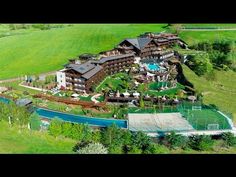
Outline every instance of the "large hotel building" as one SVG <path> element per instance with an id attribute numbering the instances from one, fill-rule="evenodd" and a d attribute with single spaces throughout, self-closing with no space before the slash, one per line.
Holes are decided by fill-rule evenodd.
<path id="1" fill-rule="evenodd" d="M 57 77 L 58 87 L 62 89 L 71 90 L 78 92 L 91 92 L 93 86 L 98 84 L 104 79 L 106 75 L 110 75 L 121 71 L 127 68 L 130 68 L 135 61 L 149 58 L 153 58 L 162 59 L 172 57 L 174 54 L 174 52 L 166 52 L 165 49 L 172 45 L 177 44 L 182 46 L 186 44 L 175 35 L 171 34 L 164 34 L 146 33 L 137 38 L 130 39 L 126 39 L 117 45 L 114 49 L 100 53 L 101 58 L 98 60 L 90 60 L 83 63 L 80 63 L 75 60 L 71 60 L 65 67 L 65 68 L 57 72 Z"/>

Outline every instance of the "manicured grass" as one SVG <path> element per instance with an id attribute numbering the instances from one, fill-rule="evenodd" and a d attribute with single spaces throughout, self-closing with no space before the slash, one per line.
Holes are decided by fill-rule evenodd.
<path id="1" fill-rule="evenodd" d="M 149 89 L 153 90 L 157 90 L 158 89 L 162 86 L 166 87 L 164 86 L 166 86 L 166 82 L 153 82 L 151 83 L 150 83 L 148 87 L 149 87 Z M 168 86 L 171 84 L 167 83 L 167 87 Z"/>
<path id="2" fill-rule="evenodd" d="M 190 45 L 195 44 L 199 42 L 206 41 L 223 40 L 225 40 L 236 41 L 236 32 L 234 31 L 182 31 L 179 35 L 186 43 Z"/>
<path id="3" fill-rule="evenodd" d="M 185 111 L 185 114 L 186 118 L 195 129 L 200 130 L 207 130 L 208 123 L 209 124 L 219 124 L 219 129 L 230 129 L 230 126 L 228 122 L 225 117 L 221 115 L 221 114 L 214 110 L 207 109 L 204 109 L 200 110 L 193 110 Z"/>
<path id="4" fill-rule="evenodd" d="M 91 101 L 91 97 L 93 96 L 88 95 L 90 96 L 84 97 L 86 96 L 79 96 L 79 100 L 84 101 Z"/>
<path id="5" fill-rule="evenodd" d="M 68 60 L 83 53 L 98 53 L 105 50 L 111 49 L 125 38 L 131 38 L 147 31 L 151 31 L 158 32 L 163 31 L 163 24 L 76 24 L 72 26 L 64 28 L 33 32 L 22 35 L 17 35 L 1 38 L 0 39 L 0 62 L 1 68 L 0 75 L 0 79 L 11 78 L 26 74 L 36 74 L 61 69 Z"/>
<path id="6" fill-rule="evenodd" d="M 156 90 L 157 88 L 161 87 L 161 83 L 153 82 L 154 83 L 150 83 L 148 87 L 150 89 L 146 91 L 145 90 L 144 94 L 148 94 L 150 97 L 150 95 L 157 96 L 172 95 L 172 96 L 176 95 L 179 90 L 184 89 L 184 86 L 180 85 L 182 84 L 177 83 L 177 87 L 175 88 L 168 88 L 170 89 L 160 91 Z"/>
<path id="7" fill-rule="evenodd" d="M 203 93 L 204 97 L 203 98 L 203 102 L 206 104 L 212 104 L 216 105 L 219 109 L 233 114 L 233 117 L 236 118 L 236 100 L 235 102 L 236 94 L 236 72 L 230 71 L 221 71 L 215 70 L 216 78 L 215 80 L 211 80 L 209 81 L 202 77 L 197 76 L 196 74 L 185 65 L 182 65 L 184 73 L 188 80 L 193 84 L 196 89 Z"/>
<path id="8" fill-rule="evenodd" d="M 97 85 L 96 92 L 100 92 L 104 89 L 108 87 L 110 87 L 114 89 L 112 90 L 117 90 L 116 88 L 124 82 L 120 79 L 126 76 L 128 75 L 125 73 L 118 73 L 111 76 L 107 76 L 98 86 Z"/>
<path id="9" fill-rule="evenodd" d="M 6 122 L 0 122 L 0 153 L 27 153 L 32 154 L 50 153 L 54 154 L 65 153 L 73 153 L 72 149 L 73 147 L 76 143 L 76 141 L 70 139 L 62 138 L 55 138 L 47 134 L 47 132 L 36 132 L 27 130 L 27 129 L 19 131 L 18 127 L 14 127 L 10 128 Z"/>
<path id="10" fill-rule="evenodd" d="M 26 91 L 31 94 L 35 94 L 40 93 L 40 91 L 27 88 L 20 86 L 18 85 L 22 82 L 20 81 L 14 81 L 12 82 L 0 83 L 0 86 L 11 87 L 13 88 L 14 92 L 21 94 L 25 91 Z"/>

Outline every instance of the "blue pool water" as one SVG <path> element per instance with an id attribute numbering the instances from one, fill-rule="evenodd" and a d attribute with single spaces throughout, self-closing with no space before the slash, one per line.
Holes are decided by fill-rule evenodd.
<path id="1" fill-rule="evenodd" d="M 125 120 L 106 119 L 102 118 L 95 118 L 82 116 L 70 114 L 63 113 L 55 111 L 40 108 L 36 108 L 36 112 L 39 116 L 44 117 L 48 119 L 53 119 L 56 117 L 63 120 L 64 121 L 72 122 L 73 123 L 80 123 L 87 124 L 93 126 L 106 127 L 112 125 L 113 123 L 117 125 L 118 127 L 123 128 L 127 128 L 127 121 Z"/>
<path id="2" fill-rule="evenodd" d="M 7 104 L 11 101 L 10 100 L 6 98 L 0 97 L 0 102 L 2 102 Z"/>
<path id="3" fill-rule="evenodd" d="M 147 64 L 148 69 L 152 71 L 159 71 L 160 69 L 159 65 L 158 65 L 154 63 L 152 64 Z"/>
<path id="4" fill-rule="evenodd" d="M 125 120 L 119 120 L 111 119 L 99 118 L 87 117 L 78 115 L 68 114 L 51 110 L 34 107 L 35 112 L 41 117 L 48 119 L 53 119 L 56 117 L 64 121 L 66 121 L 74 123 L 80 123 L 87 124 L 91 126 L 106 127 L 112 125 L 113 123 L 117 125 L 118 127 L 123 128 L 127 128 L 127 121 Z M 0 97 L 0 102 L 2 102 L 7 104 L 11 101 L 10 100 L 6 98 Z"/>

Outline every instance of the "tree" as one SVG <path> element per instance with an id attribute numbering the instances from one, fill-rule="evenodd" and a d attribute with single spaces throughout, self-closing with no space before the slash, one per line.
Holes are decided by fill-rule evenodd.
<path id="1" fill-rule="evenodd" d="M 95 142 L 100 142 L 101 140 L 101 134 L 100 130 L 93 130 L 92 135 L 92 141 Z"/>
<path id="2" fill-rule="evenodd" d="M 132 144 L 143 151 L 145 151 L 151 143 L 151 139 L 144 133 L 140 131 L 133 133 L 132 140 Z"/>
<path id="3" fill-rule="evenodd" d="M 211 138 L 210 136 L 204 135 L 194 135 L 196 136 L 191 136 L 189 139 L 189 143 L 188 143 L 191 148 L 195 150 L 202 151 L 207 150 L 211 150 L 214 142 Z"/>
<path id="4" fill-rule="evenodd" d="M 103 144 L 107 147 L 109 148 L 109 147 L 120 146 L 122 143 L 122 137 L 121 139 L 122 134 L 121 130 L 118 128 L 116 124 L 112 124 L 112 125 L 108 127 L 102 131 L 102 136 L 101 140 L 102 144 Z"/>
<path id="5" fill-rule="evenodd" d="M 105 148 L 102 144 L 98 143 L 91 143 L 89 144 L 85 147 L 80 149 L 77 151 L 79 155 L 80 154 L 108 154 L 108 152 L 107 148 Z"/>
<path id="6" fill-rule="evenodd" d="M 49 127 L 48 131 L 49 129 L 49 134 L 53 135 L 51 136 L 59 137 L 57 136 L 62 135 L 62 123 L 61 119 L 57 118 L 53 119 L 50 123 Z"/>
<path id="7" fill-rule="evenodd" d="M 84 129 L 83 124 L 72 124 L 71 133 L 71 134 L 70 138 L 80 141 L 82 141 L 84 136 Z"/>
<path id="8" fill-rule="evenodd" d="M 132 145 L 128 153 L 129 154 L 142 154 L 142 149 L 141 149 L 134 145 Z"/>
<path id="9" fill-rule="evenodd" d="M 167 141 L 168 145 L 171 149 L 175 149 L 175 148 L 179 147 L 183 148 L 186 147 L 187 143 L 187 138 L 181 135 L 174 133 L 176 132 L 172 132 L 166 136 L 165 139 Z"/>
<path id="10" fill-rule="evenodd" d="M 122 137 L 123 151 L 124 153 L 128 153 L 130 150 L 132 143 L 132 133 L 128 130 L 123 130 L 122 132 L 122 136 L 121 139 Z"/>
<path id="11" fill-rule="evenodd" d="M 141 108 L 144 108 L 145 106 L 145 104 L 143 98 L 143 93 L 141 93 L 139 103 Z"/>
<path id="12" fill-rule="evenodd" d="M 0 120 L 2 120 L 9 121 L 9 117 L 11 119 L 11 123 L 19 126 L 22 128 L 27 126 L 29 122 L 30 118 L 30 114 L 25 107 L 21 107 L 17 106 L 14 102 L 10 102 L 9 104 L 0 103 Z"/>
<path id="13" fill-rule="evenodd" d="M 213 49 L 223 53 L 227 55 L 230 51 L 231 53 L 232 47 L 232 43 L 230 41 L 226 41 L 222 40 L 223 41 L 214 41 L 212 45 Z"/>
<path id="14" fill-rule="evenodd" d="M 224 139 L 225 145 L 229 147 L 230 146 L 235 146 L 236 144 L 236 138 L 233 133 L 229 132 L 224 132 L 223 134 L 222 132 L 222 136 L 221 134 L 223 141 Z"/>
<path id="15" fill-rule="evenodd" d="M 181 32 L 182 28 L 183 25 L 181 24 L 170 24 L 169 26 L 170 32 L 177 34 L 179 34 Z"/>
<path id="16" fill-rule="evenodd" d="M 210 62 L 209 57 L 208 55 L 194 55 L 196 56 L 191 56 L 186 64 L 198 75 L 201 76 L 212 71 L 213 69 L 212 63 Z"/>
<path id="17" fill-rule="evenodd" d="M 30 118 L 30 126 L 32 130 L 40 130 L 41 128 L 41 122 L 40 118 L 38 114 L 35 113 L 31 115 Z"/>
<path id="18" fill-rule="evenodd" d="M 74 136 L 72 134 L 72 130 L 71 132 L 72 129 L 72 125 L 73 127 L 72 123 L 67 122 L 63 122 L 62 125 L 62 134 L 66 137 L 72 138 L 70 137 Z"/>

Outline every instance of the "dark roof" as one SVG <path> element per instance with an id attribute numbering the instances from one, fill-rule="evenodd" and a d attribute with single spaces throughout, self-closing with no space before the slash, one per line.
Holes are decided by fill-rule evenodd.
<path id="1" fill-rule="evenodd" d="M 83 74 L 87 72 L 95 67 L 95 65 L 90 62 L 92 61 L 90 61 L 80 64 L 70 64 L 66 65 L 66 68 L 75 70 L 76 71 L 82 74 Z"/>
<path id="2" fill-rule="evenodd" d="M 33 102 L 29 99 L 25 98 L 26 99 L 20 99 L 16 100 L 16 104 L 19 106 L 25 106 L 32 103 Z"/>
<path id="3" fill-rule="evenodd" d="M 134 54 L 132 53 L 129 54 L 119 55 L 106 57 L 102 58 L 101 59 L 97 61 L 93 61 L 93 63 L 98 63 L 99 64 L 104 63 L 108 61 L 114 60 L 127 57 L 134 56 Z"/>
<path id="4" fill-rule="evenodd" d="M 98 65 L 96 67 L 86 73 L 82 75 L 83 78 L 88 79 L 90 78 L 103 69 L 104 68 Z"/>
<path id="5" fill-rule="evenodd" d="M 166 39 L 161 38 L 163 39 L 156 39 L 157 42 L 168 42 L 168 40 Z"/>
<path id="6" fill-rule="evenodd" d="M 123 41 L 127 41 L 135 47 L 140 50 L 144 48 L 151 40 L 152 42 L 152 39 L 150 38 L 134 38 L 132 39 L 126 39 Z"/>

